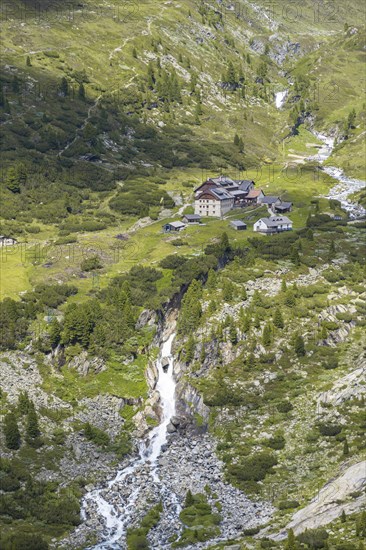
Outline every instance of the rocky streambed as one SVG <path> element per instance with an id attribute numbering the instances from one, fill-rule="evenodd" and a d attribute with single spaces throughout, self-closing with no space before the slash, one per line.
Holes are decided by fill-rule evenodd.
<path id="1" fill-rule="evenodd" d="M 183 527 L 179 517 L 188 488 L 194 493 L 204 493 L 216 513 L 216 503 L 220 503 L 222 521 L 219 526 L 221 533 L 217 538 L 206 543 L 198 543 L 184 548 L 204 548 L 216 542 L 240 537 L 244 529 L 264 525 L 271 517 L 274 508 L 268 503 L 252 500 L 224 480 L 223 465 L 215 453 L 216 444 L 208 433 L 199 433 L 190 426 L 185 426 L 185 421 L 174 418 L 175 431 L 168 436 L 167 443 L 163 446 L 154 473 L 149 463 L 141 464 L 121 481 L 116 483 L 111 487 L 106 486 L 102 491 L 103 498 L 117 509 L 124 503 L 130 502 L 131 495 L 138 495 L 129 511 L 129 527 L 137 527 L 150 507 L 162 500 L 163 510 L 159 524 L 150 531 L 148 538 L 152 548 L 166 549 L 171 548 L 170 538 L 174 535 L 179 535 Z M 103 540 L 109 529 L 100 514 L 98 507 L 95 503 L 88 506 L 85 521 L 64 543 L 63 547 L 85 547 L 85 542 L 91 531 L 99 540 Z M 116 546 L 106 541 L 94 547 L 99 549 L 126 548 L 125 542 L 121 539 Z"/>

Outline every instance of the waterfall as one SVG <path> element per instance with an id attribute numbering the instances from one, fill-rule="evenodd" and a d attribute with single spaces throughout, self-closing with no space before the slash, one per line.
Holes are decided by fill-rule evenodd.
<path id="1" fill-rule="evenodd" d="M 157 473 L 159 456 L 163 447 L 167 441 L 167 429 L 170 419 L 174 416 L 176 407 L 175 391 L 176 383 L 174 379 L 174 362 L 171 351 L 175 334 L 173 333 L 162 345 L 157 363 L 158 371 L 158 378 L 156 388 L 160 395 L 160 400 L 162 411 L 161 423 L 151 431 L 148 438 L 147 444 L 142 443 L 139 450 L 139 456 L 133 460 L 129 466 L 117 472 L 115 478 L 109 482 L 106 487 L 97 489 L 85 495 L 82 504 L 82 519 L 87 520 L 89 507 L 96 508 L 99 517 L 104 521 L 105 528 L 103 535 L 104 541 L 93 547 L 94 550 L 112 550 L 121 548 L 121 541 L 125 535 L 140 495 L 141 487 L 138 482 L 138 470 L 144 466 L 148 468 L 154 483 L 158 486 L 159 494 L 165 498 L 166 488 L 161 484 Z M 119 493 L 119 487 L 126 485 L 134 487 L 126 499 Z M 179 505 L 175 495 L 169 495 L 171 500 L 179 512 Z M 120 496 L 117 503 L 112 498 L 112 494 Z M 163 363 L 163 359 L 168 360 L 168 369 Z M 108 498 L 114 502 L 109 503 Z"/>
<path id="2" fill-rule="evenodd" d="M 275 95 L 275 104 L 277 109 L 281 109 L 284 103 L 287 96 L 288 92 L 286 89 L 285 91 L 277 92 Z"/>

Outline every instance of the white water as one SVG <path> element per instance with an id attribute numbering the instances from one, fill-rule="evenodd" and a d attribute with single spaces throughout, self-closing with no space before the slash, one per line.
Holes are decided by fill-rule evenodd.
<path id="1" fill-rule="evenodd" d="M 284 103 L 287 96 L 288 92 L 286 89 L 285 91 L 277 92 L 275 95 L 275 104 L 277 109 L 281 109 Z"/>
<path id="2" fill-rule="evenodd" d="M 346 176 L 341 169 L 331 166 L 326 166 L 321 169 L 333 178 L 340 182 L 330 190 L 326 198 L 340 201 L 342 209 L 346 211 L 352 219 L 360 218 L 366 216 L 366 210 L 360 205 L 349 200 L 349 196 L 358 191 L 365 189 L 366 183 L 365 181 Z M 319 149 L 318 154 L 308 158 L 310 160 L 315 160 L 321 164 L 330 157 L 334 148 L 334 138 L 318 133 L 314 131 L 313 134 L 325 144 Z"/>
<path id="3" fill-rule="evenodd" d="M 163 343 L 158 361 L 158 379 L 156 388 L 160 395 L 162 410 L 162 422 L 151 431 L 146 447 L 142 442 L 139 451 L 140 456 L 133 461 L 129 466 L 118 472 L 114 479 L 101 489 L 97 489 L 87 494 L 83 499 L 81 516 L 84 521 L 88 518 L 88 507 L 96 508 L 98 515 L 104 522 L 105 527 L 103 535 L 105 541 L 93 546 L 94 550 L 111 550 L 123 548 L 122 541 L 130 524 L 131 516 L 140 495 L 140 487 L 137 483 L 137 488 L 133 489 L 128 498 L 124 500 L 121 495 L 118 505 L 109 503 L 105 497 L 111 494 L 112 489 L 114 495 L 119 495 L 118 487 L 125 483 L 131 485 L 138 474 L 137 470 L 144 465 L 148 465 L 154 482 L 159 484 L 159 478 L 157 472 L 157 460 L 161 452 L 162 447 L 167 441 L 167 427 L 176 410 L 174 373 L 173 369 L 174 365 L 171 353 L 172 344 L 175 334 L 173 334 Z M 179 514 L 179 505 L 175 495 L 170 495 L 170 499 L 177 509 Z M 165 356 L 169 361 L 168 367 L 164 372 L 162 360 Z M 166 488 L 161 483 L 159 487 L 160 493 L 164 492 Z"/>

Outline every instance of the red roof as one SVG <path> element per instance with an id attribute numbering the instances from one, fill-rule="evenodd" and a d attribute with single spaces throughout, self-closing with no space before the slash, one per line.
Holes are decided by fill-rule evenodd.
<path id="1" fill-rule="evenodd" d="M 261 189 L 251 189 L 246 197 L 248 199 L 256 198 L 262 193 L 263 193 Z"/>

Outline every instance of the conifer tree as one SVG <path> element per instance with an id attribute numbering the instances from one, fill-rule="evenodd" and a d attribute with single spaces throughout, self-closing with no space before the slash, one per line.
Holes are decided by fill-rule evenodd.
<path id="1" fill-rule="evenodd" d="M 347 521 L 347 517 L 344 509 L 343 508 L 341 515 L 341 522 L 344 523 Z"/>
<path id="2" fill-rule="evenodd" d="M 236 83 L 236 79 L 235 70 L 232 62 L 230 61 L 229 61 L 226 75 L 225 80 L 229 85 L 235 85 Z"/>
<path id="3" fill-rule="evenodd" d="M 333 238 L 330 242 L 328 254 L 328 260 L 330 260 L 334 259 L 336 252 L 335 244 Z"/>
<path id="4" fill-rule="evenodd" d="M 217 276 L 215 271 L 211 268 L 209 271 L 207 280 L 206 284 L 206 288 L 211 290 L 215 288 L 217 283 Z"/>
<path id="5" fill-rule="evenodd" d="M 250 319 L 248 315 L 244 317 L 242 328 L 243 332 L 245 333 L 249 332 L 250 326 Z"/>
<path id="6" fill-rule="evenodd" d="M 252 301 L 253 306 L 260 307 L 263 305 L 263 301 L 261 296 L 258 290 L 255 290 L 253 294 Z"/>
<path id="7" fill-rule="evenodd" d="M 32 67 L 30 56 L 27 56 L 26 59 L 26 66 L 30 67 L 31 65 Z"/>
<path id="8" fill-rule="evenodd" d="M 296 247 L 292 246 L 290 252 L 290 258 L 292 262 L 293 262 L 295 266 L 299 266 L 300 264 L 300 257 L 298 251 Z"/>
<path id="9" fill-rule="evenodd" d="M 33 402 L 30 402 L 30 405 L 27 417 L 26 429 L 27 439 L 32 440 L 34 440 L 39 437 L 40 433 L 37 413 L 34 406 Z"/>
<path id="10" fill-rule="evenodd" d="M 296 542 L 296 541 L 293 529 L 289 529 L 287 538 L 285 546 L 285 550 L 296 550 L 297 547 Z"/>
<path id="11" fill-rule="evenodd" d="M 189 488 L 186 494 L 185 501 L 185 508 L 189 507 L 193 505 L 194 505 L 194 498 L 190 489 Z"/>
<path id="12" fill-rule="evenodd" d="M 190 335 L 186 344 L 185 345 L 185 359 L 186 363 L 191 363 L 194 357 L 195 343 L 192 335 Z"/>
<path id="13" fill-rule="evenodd" d="M 11 412 L 6 415 L 4 419 L 4 431 L 6 446 L 10 449 L 15 450 L 19 449 L 21 441 L 21 437 L 19 431 L 15 414 Z"/>
<path id="14" fill-rule="evenodd" d="M 61 340 L 61 326 L 59 322 L 56 317 L 54 317 L 51 322 L 49 328 L 49 335 L 50 343 L 53 350 L 57 347 Z"/>
<path id="15" fill-rule="evenodd" d="M 202 344 L 200 354 L 200 358 L 199 360 L 201 364 L 204 363 L 206 356 L 205 345 L 203 341 Z"/>
<path id="16" fill-rule="evenodd" d="M 345 439 L 343 447 L 343 456 L 345 457 L 349 455 L 349 447 L 347 439 Z"/>
<path id="17" fill-rule="evenodd" d="M 238 145 L 239 152 L 242 153 L 244 152 L 244 143 L 242 138 L 240 136 L 239 140 Z"/>
<path id="18" fill-rule="evenodd" d="M 281 329 L 284 328 L 284 322 L 281 310 L 278 308 L 276 308 L 273 321 L 274 322 L 274 326 Z"/>
<path id="19" fill-rule="evenodd" d="M 287 284 L 285 279 L 282 279 L 281 284 L 281 290 L 282 292 L 286 292 L 287 290 Z"/>
<path id="20" fill-rule="evenodd" d="M 262 338 L 262 342 L 264 347 L 268 347 L 271 345 L 272 339 L 272 333 L 271 326 L 268 324 L 266 324 L 263 330 Z"/>
<path id="21" fill-rule="evenodd" d="M 234 139 L 234 145 L 238 146 L 239 142 L 239 138 L 238 134 L 235 134 Z"/>
<path id="22" fill-rule="evenodd" d="M 244 287 L 242 287 L 241 294 L 241 299 L 244 301 L 246 301 L 248 297 L 247 294 L 246 288 Z"/>
<path id="23" fill-rule="evenodd" d="M 294 343 L 294 349 L 297 356 L 300 357 L 304 356 L 306 353 L 304 341 L 303 337 L 301 335 L 297 335 L 295 338 Z"/>
<path id="24" fill-rule="evenodd" d="M 20 414 L 23 415 L 27 414 L 29 411 L 31 404 L 28 394 L 26 391 L 21 391 L 18 397 L 18 404 L 17 408 Z"/>
<path id="25" fill-rule="evenodd" d="M 153 89 L 155 84 L 155 76 L 152 63 L 151 60 L 148 65 L 147 72 L 147 84 L 148 88 Z"/>
<path id="26" fill-rule="evenodd" d="M 83 84 L 84 83 L 80 83 L 78 90 L 78 98 L 83 101 L 84 101 L 86 96 L 85 95 L 85 88 Z"/>
<path id="27" fill-rule="evenodd" d="M 137 58 L 137 51 L 135 47 L 134 47 L 132 51 L 132 54 L 133 58 Z"/>
<path id="28" fill-rule="evenodd" d="M 69 92 L 69 86 L 66 77 L 62 77 L 60 84 L 59 90 L 61 95 L 64 97 L 68 96 Z"/>
<path id="29" fill-rule="evenodd" d="M 236 345 L 238 341 L 237 335 L 237 331 L 234 322 L 231 322 L 229 329 L 229 334 L 230 342 L 234 345 Z"/>
<path id="30" fill-rule="evenodd" d="M 234 290 L 234 286 L 232 282 L 230 281 L 225 281 L 223 286 L 222 293 L 223 300 L 226 302 L 230 302 L 233 300 Z"/>

